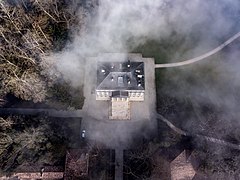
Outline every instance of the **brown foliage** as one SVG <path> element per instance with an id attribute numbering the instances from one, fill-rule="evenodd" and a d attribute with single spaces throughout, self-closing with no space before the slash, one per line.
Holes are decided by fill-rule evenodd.
<path id="1" fill-rule="evenodd" d="M 78 25 L 78 18 L 75 14 L 76 10 L 65 1 L 49 0 L 44 1 L 36 0 L 17 1 L 17 4 L 11 4 L 6 0 L 0 2 L 0 72 L 0 97 L 2 97 L 8 93 L 12 93 L 16 96 L 24 100 L 32 100 L 35 102 L 40 102 L 46 99 L 48 85 L 53 82 L 48 79 L 51 77 L 42 76 L 41 69 L 46 67 L 46 63 L 44 62 L 42 57 L 54 50 L 61 49 L 64 45 L 64 41 L 66 41 L 68 32 L 72 25 Z"/>

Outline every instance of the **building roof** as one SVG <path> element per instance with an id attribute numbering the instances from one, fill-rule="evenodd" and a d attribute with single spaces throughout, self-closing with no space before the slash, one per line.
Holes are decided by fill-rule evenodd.
<path id="1" fill-rule="evenodd" d="M 39 172 L 31 172 L 29 173 L 16 173 L 15 172 L 14 177 L 18 177 L 16 178 L 22 180 L 26 179 L 24 180 L 29 179 L 51 179 L 49 180 L 57 179 L 61 179 L 63 178 L 63 174 L 65 173 L 61 172 L 43 172 L 42 174 Z"/>
<path id="2" fill-rule="evenodd" d="M 124 62 L 98 62 L 97 65 L 97 86 L 96 90 L 143 90 L 145 89 L 144 76 L 144 63 L 142 62 L 138 62 L 126 61 Z"/>
<path id="3" fill-rule="evenodd" d="M 83 149 L 71 149 L 73 150 L 69 150 L 66 155 L 65 170 L 65 175 L 64 173 L 65 179 L 77 178 L 84 177 L 88 175 L 88 171 L 89 155 L 88 151 Z"/>
<path id="4" fill-rule="evenodd" d="M 112 155 L 114 154 L 114 150 L 106 149 L 98 149 L 99 147 L 98 148 L 94 147 L 95 148 L 87 149 L 89 148 L 83 149 L 72 149 L 67 151 L 66 158 L 65 167 L 64 178 L 65 180 L 80 179 L 98 179 L 104 174 L 105 178 L 110 180 L 113 175 L 114 171 L 114 161 Z"/>
<path id="5" fill-rule="evenodd" d="M 43 166 L 35 164 L 28 163 L 26 164 L 21 166 L 17 168 L 16 172 L 12 176 L 17 178 L 15 179 L 21 179 L 19 180 L 28 179 L 63 179 L 64 169 L 62 166 Z M 11 179 L 11 178 L 12 177 L 8 178 Z M 7 177 L 6 179 L 8 179 Z"/>
<path id="6" fill-rule="evenodd" d="M 64 167 L 60 166 L 44 166 L 36 164 L 31 163 L 27 163 L 24 165 L 22 165 L 17 168 L 15 172 L 18 173 L 22 173 L 39 172 L 44 168 L 44 172 L 62 172 L 64 171 Z"/>
<path id="7" fill-rule="evenodd" d="M 196 173 L 191 163 L 187 158 L 186 155 L 186 151 L 184 150 L 181 154 L 174 159 L 170 164 L 171 170 L 171 179 L 174 180 L 181 180 L 183 179 L 188 180 L 192 180 Z"/>

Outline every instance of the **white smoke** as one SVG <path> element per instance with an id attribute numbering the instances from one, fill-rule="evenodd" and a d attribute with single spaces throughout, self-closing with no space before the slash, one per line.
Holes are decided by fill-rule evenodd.
<path id="1" fill-rule="evenodd" d="M 193 0 L 189 1 L 183 0 L 99 0 L 99 5 L 95 7 L 95 12 L 91 18 L 87 19 L 87 31 L 80 34 L 77 32 L 73 33 L 73 39 L 62 52 L 52 55 L 56 60 L 56 67 L 62 73 L 64 78 L 71 81 L 74 86 L 82 83 L 80 79 L 83 75 L 84 69 L 84 61 L 86 57 L 98 55 L 98 53 L 111 52 L 131 52 L 132 49 L 144 43 L 148 40 L 159 40 L 171 38 L 172 33 L 175 32 L 185 36 L 187 40 L 192 41 L 192 37 L 196 38 L 195 46 L 185 52 L 184 56 L 188 58 L 197 56 L 210 50 L 235 33 L 239 27 L 239 13 L 240 1 L 236 0 L 211 0 Z M 166 73 L 174 84 L 182 88 L 177 90 L 172 88 L 165 83 L 164 88 L 168 94 L 181 98 L 187 95 L 186 93 L 200 103 L 210 101 L 217 105 L 221 104 L 230 109 L 236 109 L 236 101 L 231 95 L 226 93 L 228 87 L 224 87 L 227 81 L 232 81 L 232 89 L 239 87 L 239 78 L 234 79 L 234 77 L 239 77 L 238 68 L 239 62 L 233 60 L 231 65 L 217 62 L 213 64 L 206 60 L 203 65 L 211 69 L 215 69 L 216 73 L 215 76 L 207 77 L 202 78 L 204 67 L 198 64 L 187 67 L 183 70 L 181 75 L 174 73 L 170 70 Z M 196 85 L 189 84 L 187 78 L 194 73 L 194 78 L 200 79 Z M 168 61 L 179 61 L 183 59 L 178 59 L 179 52 L 177 51 L 168 56 L 173 58 Z M 235 50 L 229 58 L 235 59 L 240 56 Z M 218 82 L 215 87 L 211 86 L 211 79 Z M 131 42 L 131 49 L 129 49 L 129 42 Z M 214 61 L 219 60 L 216 57 Z"/>
<path id="2" fill-rule="evenodd" d="M 65 78 L 71 80 L 80 73 L 80 69 L 78 67 L 83 65 L 84 58 L 102 52 L 127 52 L 131 51 L 127 45 L 130 41 L 133 48 L 141 44 L 150 39 L 156 40 L 163 39 L 170 36 L 173 31 L 175 31 L 180 34 L 190 35 L 196 33 L 198 33 L 200 37 L 196 47 L 192 48 L 191 52 L 185 54 L 192 57 L 192 56 L 200 54 L 205 51 L 214 47 L 219 43 L 219 39 L 223 39 L 229 35 L 236 23 L 231 19 L 236 11 L 236 7 L 239 7 L 240 2 L 236 0 L 232 0 L 226 2 L 222 0 L 218 1 L 196 0 L 187 1 L 181 0 L 153 0 L 149 1 L 143 0 L 100 0 L 98 6 L 96 6 L 94 16 L 88 19 L 87 23 L 88 30 L 80 35 L 77 33 L 73 34 L 73 41 L 69 44 L 67 46 L 64 51 L 56 55 L 58 69 L 67 77 Z M 233 15 L 231 17 L 224 11 L 229 11 L 233 11 Z M 80 17 L 82 20 L 82 14 L 80 13 Z M 76 83 L 75 79 L 72 84 Z"/>

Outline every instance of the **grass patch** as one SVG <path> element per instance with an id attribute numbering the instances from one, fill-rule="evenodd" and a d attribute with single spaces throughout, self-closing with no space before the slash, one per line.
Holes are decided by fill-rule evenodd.
<path id="1" fill-rule="evenodd" d="M 71 87 L 69 83 L 64 82 L 62 83 L 57 83 L 50 87 L 49 92 L 49 97 L 46 103 L 55 108 L 59 109 L 82 109 L 84 102 L 83 90 L 83 86 L 73 87 Z"/>
<path id="2" fill-rule="evenodd" d="M 131 53 L 140 53 L 145 57 L 150 57 L 154 58 L 156 64 L 168 63 L 176 61 L 180 61 L 186 58 L 189 52 L 191 51 L 192 47 L 195 47 L 198 41 L 199 41 L 198 36 L 179 34 L 175 32 L 174 32 L 168 37 L 167 37 L 159 39 L 153 39 L 155 40 L 150 39 L 146 40 L 145 43 L 141 44 L 135 48 L 131 48 L 131 43 L 129 43 L 129 48 L 132 49 Z M 156 84 L 157 90 L 162 87 L 164 83 L 168 83 L 168 80 L 166 80 L 166 69 L 157 69 L 155 70 L 155 74 Z"/>
<path id="3" fill-rule="evenodd" d="M 191 37 L 174 32 L 168 37 L 163 38 L 159 39 L 157 39 L 151 40 L 153 39 L 148 39 L 142 44 L 134 48 L 130 48 L 132 53 L 140 53 L 145 57 L 152 57 L 156 60 L 155 61 L 156 64 L 161 63 L 168 63 L 173 60 L 180 61 L 177 59 L 181 59 L 185 57 L 188 51 L 190 51 L 196 44 L 199 38 L 195 37 Z"/>

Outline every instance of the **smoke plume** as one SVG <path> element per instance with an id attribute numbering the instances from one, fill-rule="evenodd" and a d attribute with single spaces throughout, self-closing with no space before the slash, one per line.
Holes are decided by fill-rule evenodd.
<path id="1" fill-rule="evenodd" d="M 149 40 L 155 40 L 157 41 L 166 40 L 171 37 L 173 33 L 184 36 L 185 40 L 179 49 L 183 48 L 189 43 L 194 45 L 186 50 L 183 57 L 188 58 L 194 57 L 206 52 L 214 48 L 239 30 L 240 1 L 236 0 L 193 0 L 189 1 L 177 0 L 99 0 L 92 15 L 85 19 L 86 31 L 80 33 L 74 29 L 72 31 L 72 40 L 63 51 L 56 54 L 52 54 L 51 58 L 55 58 L 57 69 L 62 73 L 64 78 L 71 81 L 73 86 L 81 85 L 84 68 L 84 60 L 90 56 L 95 56 L 100 53 L 111 52 L 118 52 L 126 53 L 130 52 L 135 48 Z M 204 104 L 212 104 L 216 107 L 220 107 L 221 120 L 216 121 L 215 127 L 221 129 L 227 124 L 232 128 L 236 125 L 239 127 L 239 114 L 238 109 L 239 105 L 239 96 L 240 78 L 238 68 L 239 63 L 238 59 L 239 55 L 239 43 L 233 43 L 232 50 L 226 49 L 222 52 L 209 58 L 209 60 L 184 67 L 164 70 L 164 83 L 160 89 L 159 93 L 163 92 L 168 95 L 180 99 L 190 98 L 193 104 L 201 105 Z M 189 120 L 182 124 L 185 129 L 192 129 L 200 121 L 204 121 L 205 117 L 202 112 L 198 109 L 198 116 L 194 115 L 189 115 Z M 169 55 L 168 62 L 181 61 L 178 50 Z M 223 118 L 225 122 L 223 125 Z"/>

